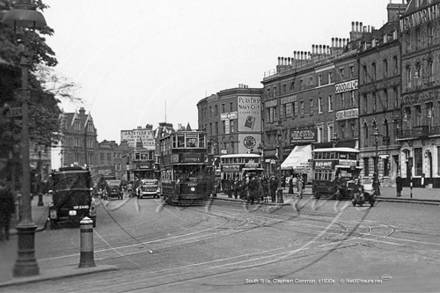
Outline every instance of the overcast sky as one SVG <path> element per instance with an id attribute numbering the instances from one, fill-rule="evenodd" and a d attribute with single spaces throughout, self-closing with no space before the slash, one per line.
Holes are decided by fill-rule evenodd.
<path id="1" fill-rule="evenodd" d="M 87 111 L 91 113 L 98 131 L 98 142 L 105 139 L 120 142 L 120 130 L 127 130 L 151 124 L 156 128 L 159 122 L 187 125 L 189 123 L 193 129 L 197 128 L 197 103 L 206 96 L 243 84 L 260 89 L 264 73 L 275 68 L 278 57 L 293 57 L 293 51 L 311 51 L 312 44 L 331 45 L 331 37 L 349 38 L 352 20 L 378 28 L 385 23 L 387 16 L 386 6 L 391 0 L 266 0 L 221 0 L 124 0 L 44 0 L 51 7 L 43 12 L 47 22 L 56 32 L 46 41 L 56 53 L 59 64 L 54 70 L 80 86 L 77 96 L 81 98 Z M 64 112 L 72 112 L 83 105 L 63 104 Z M 403 1 L 392 0 L 393 4 Z"/>

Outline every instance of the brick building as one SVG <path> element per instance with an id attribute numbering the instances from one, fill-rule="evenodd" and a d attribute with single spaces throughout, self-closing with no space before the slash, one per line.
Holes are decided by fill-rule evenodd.
<path id="1" fill-rule="evenodd" d="M 398 139 L 401 145 L 401 153 L 400 162 L 402 173 L 402 178 L 406 179 L 404 184 L 408 185 L 412 176 L 414 186 L 427 186 L 440 187 L 440 71 L 440 0 L 414 0 L 409 2 L 408 8 L 400 19 L 401 41 L 402 110 L 401 128 L 398 133 Z"/>

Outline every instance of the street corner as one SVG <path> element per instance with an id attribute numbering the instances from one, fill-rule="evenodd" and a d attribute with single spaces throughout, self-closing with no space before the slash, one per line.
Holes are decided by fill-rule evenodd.
<path id="1" fill-rule="evenodd" d="M 57 280 L 61 279 L 81 276 L 106 272 L 115 271 L 119 270 L 118 266 L 112 265 L 99 265 L 94 267 L 80 268 L 76 266 L 71 266 L 41 270 L 39 275 L 34 276 L 26 277 L 15 278 L 9 281 L 0 284 L 0 288 L 2 288 L 27 284 L 52 280 Z"/>

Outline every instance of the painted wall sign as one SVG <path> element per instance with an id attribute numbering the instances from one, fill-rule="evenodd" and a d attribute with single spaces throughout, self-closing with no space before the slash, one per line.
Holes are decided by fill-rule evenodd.
<path id="1" fill-rule="evenodd" d="M 240 132 L 244 131 L 261 132 L 261 102 L 260 97 L 256 96 L 238 96 L 238 131 Z"/>
<path id="2" fill-rule="evenodd" d="M 292 143 L 295 142 L 315 142 L 316 140 L 316 129 L 306 129 L 302 130 L 291 130 L 291 139 Z"/>
<path id="3" fill-rule="evenodd" d="M 221 114 L 221 120 L 224 120 L 237 119 L 238 117 L 237 111 L 234 112 L 222 113 Z"/>
<path id="4" fill-rule="evenodd" d="M 349 91 L 357 90 L 358 88 L 358 80 L 353 80 L 349 81 L 341 83 L 335 85 L 335 92 L 336 94 Z"/>
<path id="5" fill-rule="evenodd" d="M 137 129 L 133 130 L 121 130 L 121 141 L 125 140 L 127 141 L 129 146 L 132 147 L 136 147 L 137 142 L 142 142 L 142 147 L 146 149 L 153 150 L 155 150 L 155 142 L 153 134 L 153 131 L 150 129 Z"/>
<path id="6" fill-rule="evenodd" d="M 359 117 L 358 108 L 356 108 L 352 109 L 344 110 L 336 112 L 336 120 L 344 120 L 348 119 L 357 118 Z"/>
<path id="7" fill-rule="evenodd" d="M 436 4 L 434 5 L 426 8 L 407 16 L 400 20 L 400 27 L 402 32 L 404 32 L 410 29 L 425 23 L 433 21 L 439 18 L 440 16 L 440 4 Z"/>

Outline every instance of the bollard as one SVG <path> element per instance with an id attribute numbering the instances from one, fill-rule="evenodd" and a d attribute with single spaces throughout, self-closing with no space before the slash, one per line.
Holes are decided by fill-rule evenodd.
<path id="1" fill-rule="evenodd" d="M 43 194 L 40 192 L 38 195 L 38 206 L 44 206 L 43 199 Z"/>
<path id="2" fill-rule="evenodd" d="M 284 203 L 283 198 L 283 188 L 279 188 L 278 190 L 277 188 L 277 203 Z"/>
<path id="3" fill-rule="evenodd" d="M 86 217 L 81 220 L 80 225 L 80 259 L 79 268 L 96 267 L 94 260 L 93 241 L 93 222 L 90 218 Z"/>

